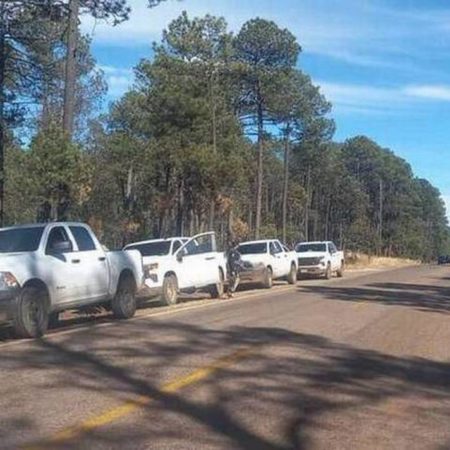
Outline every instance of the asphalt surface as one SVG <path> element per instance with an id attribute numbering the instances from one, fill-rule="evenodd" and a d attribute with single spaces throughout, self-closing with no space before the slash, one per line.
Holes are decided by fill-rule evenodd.
<path id="1" fill-rule="evenodd" d="M 192 300 L 174 308 L 144 308 L 133 321 L 115 322 L 105 318 L 99 320 L 69 320 L 42 340 L 14 341 L 4 336 L 0 348 L 0 448 L 71 449 L 378 449 L 450 449 L 450 266 L 422 266 L 387 271 L 354 272 L 342 279 L 301 281 L 294 287 L 279 285 L 271 291 L 242 292 L 232 300 Z"/>

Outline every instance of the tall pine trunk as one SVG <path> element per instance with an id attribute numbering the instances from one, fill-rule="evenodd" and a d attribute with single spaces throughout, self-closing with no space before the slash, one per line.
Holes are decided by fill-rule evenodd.
<path id="1" fill-rule="evenodd" d="M 263 154 L 264 150 L 263 127 L 263 110 L 261 101 L 259 101 L 257 111 L 257 143 L 258 147 L 257 168 L 257 181 L 256 204 L 255 231 L 255 238 L 259 240 L 260 233 L 261 221 L 262 199 L 263 171 Z"/>
<path id="2" fill-rule="evenodd" d="M 66 66 L 65 75 L 64 98 L 63 123 L 63 129 L 67 136 L 71 139 L 73 133 L 74 121 L 75 107 L 76 71 L 76 56 L 78 40 L 78 28 L 79 6 L 79 0 L 70 0 L 69 5 L 69 22 L 67 44 Z"/>
<path id="3" fill-rule="evenodd" d="M 184 234 L 184 210 L 185 206 L 184 199 L 184 182 L 182 178 L 181 178 L 178 184 L 178 201 L 176 217 L 176 230 L 177 236 L 183 236 Z"/>
<path id="4" fill-rule="evenodd" d="M 311 193 L 311 168 L 312 167 L 308 166 L 307 174 L 306 187 L 306 199 L 305 220 L 304 237 L 305 241 L 309 241 L 309 213 L 310 209 Z"/>
<path id="5" fill-rule="evenodd" d="M 209 82 L 210 82 L 210 102 L 211 108 L 212 146 L 213 151 L 215 156 L 217 153 L 217 115 L 214 88 L 215 79 L 214 78 L 214 71 L 212 71 Z M 215 216 L 215 203 L 216 197 L 214 192 L 210 201 L 208 225 L 210 230 L 214 230 Z"/>
<path id="6" fill-rule="evenodd" d="M 284 171 L 283 182 L 282 205 L 282 234 L 283 242 L 286 243 L 287 233 L 287 206 L 288 196 L 289 174 L 289 164 L 290 142 L 290 130 L 289 125 L 286 129 L 285 143 L 284 154 Z"/>

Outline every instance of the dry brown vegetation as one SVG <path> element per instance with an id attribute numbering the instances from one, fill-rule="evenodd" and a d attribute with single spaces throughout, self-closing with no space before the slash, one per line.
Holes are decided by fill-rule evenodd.
<path id="1" fill-rule="evenodd" d="M 376 268 L 393 268 L 409 266 L 422 264 L 421 261 L 412 259 L 391 257 L 375 256 L 368 255 L 366 254 L 350 252 L 346 254 L 346 264 L 349 269 Z"/>

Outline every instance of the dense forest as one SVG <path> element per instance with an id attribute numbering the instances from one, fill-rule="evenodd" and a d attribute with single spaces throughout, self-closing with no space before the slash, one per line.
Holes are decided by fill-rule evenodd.
<path id="1" fill-rule="evenodd" d="M 276 236 L 289 243 L 309 239 L 331 239 L 345 249 L 429 260 L 449 248 L 449 233 L 444 205 L 438 190 L 426 180 L 415 177 L 408 163 L 366 136 L 356 136 L 342 143 L 332 141 L 335 128 L 331 104 L 301 67 L 301 47 L 293 33 L 259 17 L 245 23 L 239 31 L 231 34 L 224 19 L 210 16 L 191 18 L 185 12 L 168 26 L 150 54 L 136 66 L 134 85 L 124 96 L 107 107 L 102 102 L 107 90 L 104 76 L 90 52 L 90 38 L 79 33 L 79 19 L 86 13 L 117 26 L 130 15 L 125 0 L 72 1 L 39 0 L 2 2 L 0 38 L 0 214 L 3 224 L 71 219 L 89 222 L 107 246 L 117 247 L 137 238 L 192 234 L 205 230 L 216 229 L 222 243 L 245 238 Z M 157 1 L 150 1 L 149 7 L 157 7 Z"/>

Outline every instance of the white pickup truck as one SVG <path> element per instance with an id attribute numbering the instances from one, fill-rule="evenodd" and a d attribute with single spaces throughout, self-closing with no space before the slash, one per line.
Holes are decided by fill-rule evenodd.
<path id="1" fill-rule="evenodd" d="M 310 275 L 323 276 L 328 279 L 332 277 L 333 273 L 336 273 L 338 277 L 343 277 L 345 266 L 344 255 L 342 251 L 338 251 L 334 243 L 330 241 L 321 241 L 319 242 L 302 242 L 296 245 L 295 250 L 297 252 L 298 262 L 298 273 L 299 277 Z"/>
<path id="2" fill-rule="evenodd" d="M 111 308 L 115 316 L 123 319 L 133 317 L 136 307 L 136 294 L 142 286 L 143 280 L 142 258 L 138 252 L 108 252 L 104 250 L 89 227 L 85 224 L 72 222 L 60 222 L 58 223 L 23 225 L 0 229 L 0 320 L 12 323 L 17 335 L 21 337 L 36 337 L 44 334 L 49 323 L 57 320 L 59 312 L 70 309 L 77 309 L 90 305 L 103 305 Z"/>
<path id="3" fill-rule="evenodd" d="M 176 304 L 180 291 L 193 291 L 200 290 L 209 292 L 213 298 L 218 298 L 223 295 L 226 276 L 226 263 L 224 255 L 216 250 L 216 241 L 214 231 L 197 235 L 189 239 L 177 237 L 166 239 L 158 239 L 138 242 L 127 245 L 123 250 L 138 250 L 143 258 L 145 281 L 145 287 L 140 295 L 147 297 L 161 296 L 162 301 L 168 305 Z"/>
<path id="4" fill-rule="evenodd" d="M 242 261 L 247 261 L 253 264 L 263 263 L 266 267 L 266 271 L 263 284 L 264 288 L 271 288 L 275 279 L 286 279 L 289 284 L 295 284 L 297 277 L 297 260 L 296 253 L 290 250 L 278 240 L 260 240 L 244 242 L 237 246 L 237 251 L 240 253 Z"/>

